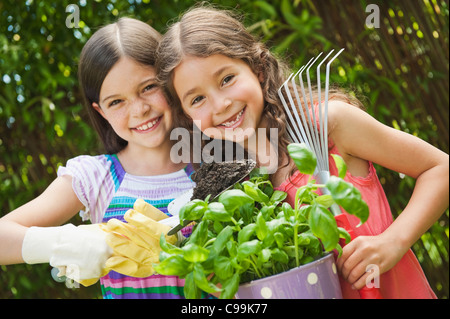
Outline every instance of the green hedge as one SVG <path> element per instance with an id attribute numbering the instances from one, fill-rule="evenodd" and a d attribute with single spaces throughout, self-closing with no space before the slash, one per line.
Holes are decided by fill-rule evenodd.
<path id="1" fill-rule="evenodd" d="M 123 16 L 131 16 L 149 23 L 163 33 L 168 22 L 196 2 L 189 0 L 72 1 L 21 1 L 7 0 L 0 3 L 0 214 L 5 214 L 40 194 L 55 177 L 57 168 L 70 158 L 82 154 L 98 154 L 102 150 L 81 106 L 76 76 L 78 57 L 83 45 L 96 29 Z M 347 48 L 333 67 L 332 81 L 351 90 L 363 99 L 368 112 L 387 124 L 420 137 L 448 152 L 448 1 L 378 1 L 380 12 L 380 28 L 368 28 L 364 23 L 369 13 L 365 11 L 370 2 L 361 0 L 337 1 L 317 1 L 283 0 L 261 1 L 244 0 L 236 1 L 212 1 L 226 8 L 235 8 L 244 14 L 246 24 L 278 54 L 285 57 L 295 69 L 319 52 L 342 47 Z M 52 280 L 49 265 L 0 266 L 0 298 L 101 298 L 99 286 L 71 290 Z M 413 247 L 438 297 L 448 299 L 448 209 L 443 216 Z M 415 181 L 378 167 L 379 175 L 388 195 L 395 216 L 409 200 Z M 66 21 L 72 11 L 65 12 L 68 4 L 77 4 L 81 18 L 77 28 L 66 27 Z"/>

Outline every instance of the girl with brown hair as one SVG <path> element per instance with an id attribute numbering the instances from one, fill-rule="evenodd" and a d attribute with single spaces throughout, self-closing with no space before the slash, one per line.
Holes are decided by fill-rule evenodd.
<path id="1" fill-rule="evenodd" d="M 328 128 L 330 173 L 337 176 L 337 168 L 330 154 L 339 154 L 344 160 L 348 168 L 345 179 L 359 189 L 370 210 L 370 216 L 367 222 L 356 229 L 359 220 L 349 215 L 349 219 L 358 237 L 346 246 L 337 262 L 344 298 L 359 298 L 357 290 L 363 288 L 370 273 L 365 273 L 368 265 L 377 265 L 380 273 L 380 291 L 385 298 L 435 298 L 419 264 L 410 247 L 439 217 L 448 206 L 449 184 L 449 162 L 448 155 L 417 138 L 381 124 L 359 108 L 353 99 L 340 92 L 332 92 L 329 103 Z M 267 134 L 270 128 L 278 128 L 278 149 L 272 149 L 271 156 L 277 163 L 277 168 L 271 175 L 271 181 L 277 189 L 288 192 L 288 200 L 292 206 L 296 190 L 307 183 L 307 177 L 298 171 L 291 173 L 295 166 L 289 159 L 286 148 L 290 141 L 286 132 L 286 116 L 277 92 L 287 77 L 287 69 L 262 43 L 257 41 L 231 13 L 206 7 L 199 7 L 188 11 L 170 27 L 160 44 L 157 57 L 158 75 L 174 108 L 176 123 L 192 128 L 194 124 L 205 134 L 212 138 L 231 140 L 240 144 L 262 164 L 261 144 L 251 143 L 251 136 L 266 134 L 265 144 L 272 144 Z M 377 163 L 388 168 L 416 178 L 416 185 L 410 201 L 399 218 L 394 221 L 387 200 L 372 163 Z"/>
<path id="2" fill-rule="evenodd" d="M 58 176 L 40 196 L 0 219 L 0 264 L 12 264 L 25 262 L 29 264 L 46 263 L 58 268 L 68 277 L 81 283 L 91 279 L 95 281 L 103 274 L 105 269 L 116 269 L 124 259 L 114 259 L 113 252 L 106 242 L 106 233 L 102 231 L 93 231 L 70 224 L 58 226 L 68 222 L 79 210 L 82 218 L 96 224 L 104 223 L 116 219 L 123 222 L 125 212 L 132 209 L 137 197 L 161 210 L 168 217 L 167 204 L 194 185 L 190 178 L 191 166 L 183 163 L 173 163 L 170 159 L 170 150 L 173 144 L 169 137 L 172 126 L 172 112 L 156 79 L 155 54 L 161 35 L 146 23 L 131 18 L 122 18 L 116 22 L 99 29 L 88 41 L 83 48 L 79 64 L 79 80 L 88 113 L 105 147 L 106 154 L 94 156 L 83 155 L 70 159 L 65 166 L 59 168 Z M 183 298 L 184 281 L 174 276 L 164 276 L 148 274 L 144 279 L 123 275 L 113 270 L 100 278 L 103 297 L 108 299 L 115 298 Z M 159 256 L 157 251 L 148 257 L 157 261 Z"/>

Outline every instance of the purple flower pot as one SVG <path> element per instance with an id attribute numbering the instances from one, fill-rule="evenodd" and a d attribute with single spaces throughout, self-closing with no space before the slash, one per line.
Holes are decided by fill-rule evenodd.
<path id="1" fill-rule="evenodd" d="M 249 282 L 240 286 L 236 296 L 239 299 L 342 299 L 342 295 L 333 254 L 329 254 L 324 257 L 308 264 L 301 266 L 279 274 Z"/>

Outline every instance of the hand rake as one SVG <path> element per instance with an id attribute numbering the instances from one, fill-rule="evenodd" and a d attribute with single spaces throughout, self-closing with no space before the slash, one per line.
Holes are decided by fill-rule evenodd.
<path id="1" fill-rule="evenodd" d="M 301 67 L 295 75 L 291 74 L 278 91 L 282 103 L 288 116 L 287 129 L 289 135 L 293 142 L 306 144 L 315 154 L 317 158 L 317 164 L 314 177 L 319 184 L 326 184 L 330 176 L 329 168 L 328 143 L 328 105 L 329 83 L 330 65 L 339 55 L 345 49 L 342 49 L 331 58 L 326 65 L 326 73 L 324 99 L 324 104 L 322 108 L 321 92 L 320 67 L 324 64 L 335 50 L 331 50 L 328 54 L 318 65 L 316 69 L 317 75 L 317 100 L 314 102 L 311 84 L 310 74 L 310 70 L 316 63 L 322 54 L 309 60 L 307 64 Z M 335 217 L 337 224 L 348 231 L 352 239 L 355 237 L 354 232 L 345 214 L 343 214 L 338 205 L 334 204 L 330 209 Z M 362 299 L 383 299 L 378 288 L 365 286 L 359 292 Z M 303 99 L 302 104 L 295 80 L 298 75 L 300 85 L 300 89 Z M 307 89 L 309 97 L 309 103 L 302 76 L 305 70 L 306 75 Z M 323 187 L 323 193 L 329 194 L 329 190 Z"/>

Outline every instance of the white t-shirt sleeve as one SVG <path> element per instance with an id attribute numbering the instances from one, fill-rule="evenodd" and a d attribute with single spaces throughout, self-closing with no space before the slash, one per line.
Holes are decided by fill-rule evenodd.
<path id="1" fill-rule="evenodd" d="M 72 186 L 75 193 L 85 208 L 79 212 L 83 221 L 89 220 L 93 223 L 101 223 L 107 207 L 114 193 L 114 184 L 110 172 L 110 168 L 111 164 L 104 155 L 92 156 L 82 155 L 68 160 L 66 166 L 59 167 L 57 174 L 58 176 L 69 175 L 72 177 Z"/>

